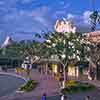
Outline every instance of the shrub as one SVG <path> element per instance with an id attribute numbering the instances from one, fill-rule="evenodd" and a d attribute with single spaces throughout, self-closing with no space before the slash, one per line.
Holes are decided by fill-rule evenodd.
<path id="1" fill-rule="evenodd" d="M 28 92 L 31 91 L 36 87 L 37 83 L 37 82 L 33 80 L 29 80 L 26 84 L 22 86 L 19 90 L 20 91 Z"/>
<path id="2" fill-rule="evenodd" d="M 66 83 L 65 88 L 64 90 L 63 88 L 61 92 L 64 93 L 77 93 L 90 90 L 96 88 L 94 86 L 87 83 L 82 83 L 77 81 L 71 80 L 67 80 L 69 81 L 66 81 L 65 85 Z"/>
<path id="3" fill-rule="evenodd" d="M 72 80 L 68 80 L 67 82 L 66 80 L 65 86 L 68 87 L 77 85 L 76 81 Z"/>

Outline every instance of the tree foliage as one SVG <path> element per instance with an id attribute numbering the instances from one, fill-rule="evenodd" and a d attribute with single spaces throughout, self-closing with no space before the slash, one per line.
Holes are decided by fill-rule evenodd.
<path id="1" fill-rule="evenodd" d="M 93 11 L 91 15 L 90 14 L 90 18 L 91 30 L 94 31 L 96 30 L 96 27 L 99 22 L 100 25 L 100 16 L 98 12 L 99 11 Z"/>
<path id="2" fill-rule="evenodd" d="M 45 53 L 42 54 L 45 56 L 50 57 L 52 55 L 56 55 L 58 56 L 61 63 L 65 66 L 66 66 L 71 59 L 81 60 L 85 58 L 85 54 L 87 53 L 87 49 L 85 44 L 83 43 L 84 39 L 82 39 L 82 35 L 81 34 L 76 32 L 77 33 L 65 33 L 51 32 L 50 34 L 46 33 L 48 34 L 45 33 L 43 36 L 45 39 L 44 44 L 43 42 L 44 49 L 43 49 Z"/>

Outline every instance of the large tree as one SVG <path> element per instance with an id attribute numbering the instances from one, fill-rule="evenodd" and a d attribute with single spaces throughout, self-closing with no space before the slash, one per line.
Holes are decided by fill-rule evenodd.
<path id="1" fill-rule="evenodd" d="M 100 16 L 99 12 L 95 10 L 95 11 L 92 12 L 90 16 L 90 21 L 91 27 L 91 31 L 95 31 L 96 29 L 97 24 L 99 23 L 100 25 Z"/>
<path id="2" fill-rule="evenodd" d="M 44 49 L 45 53 L 42 55 L 48 56 L 46 57 L 50 57 L 52 55 L 57 55 L 57 57 L 58 57 L 61 64 L 62 64 L 63 68 L 64 77 L 63 88 L 65 88 L 66 75 L 66 71 L 65 70 L 68 66 L 69 62 L 73 59 L 75 59 L 77 61 L 83 60 L 83 58 L 86 58 L 87 54 L 86 49 L 87 51 L 86 45 L 84 43 L 84 39 L 82 39 L 82 35 L 81 34 L 76 32 L 77 33 L 66 33 L 68 32 L 62 33 L 57 32 L 53 32 L 49 34 L 48 33 L 43 35 L 42 38 L 46 39 L 45 40 L 43 44 L 44 45 Z"/>
<path id="3" fill-rule="evenodd" d="M 92 6 L 92 13 L 90 15 L 90 19 L 91 31 L 95 31 L 98 23 L 100 24 L 100 14 L 95 8 L 95 0 L 91 0 Z"/>

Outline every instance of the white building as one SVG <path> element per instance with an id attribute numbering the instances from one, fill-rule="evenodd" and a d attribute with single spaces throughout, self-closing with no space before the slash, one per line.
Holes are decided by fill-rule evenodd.
<path id="1" fill-rule="evenodd" d="M 75 33 L 76 32 L 76 28 L 72 23 L 72 22 L 65 19 L 61 21 L 59 20 L 57 20 L 55 26 L 54 27 L 57 32 L 66 32 L 71 33 L 69 32 Z"/>

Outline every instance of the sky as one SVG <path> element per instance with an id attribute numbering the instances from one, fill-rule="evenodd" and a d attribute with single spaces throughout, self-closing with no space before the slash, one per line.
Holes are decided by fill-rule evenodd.
<path id="1" fill-rule="evenodd" d="M 15 41 L 16 40 L 33 39 L 33 34 L 35 33 L 39 33 L 43 32 L 52 31 L 54 30 L 54 25 L 57 19 L 61 19 L 64 18 L 68 19 L 72 19 L 75 24 L 79 26 L 84 26 L 89 27 L 89 22 L 88 24 L 89 17 L 95 5 L 95 9 L 100 12 L 100 0 L 0 0 L 0 41 L 1 41 L 8 35 L 12 37 Z M 95 3 L 92 3 L 93 2 Z"/>

